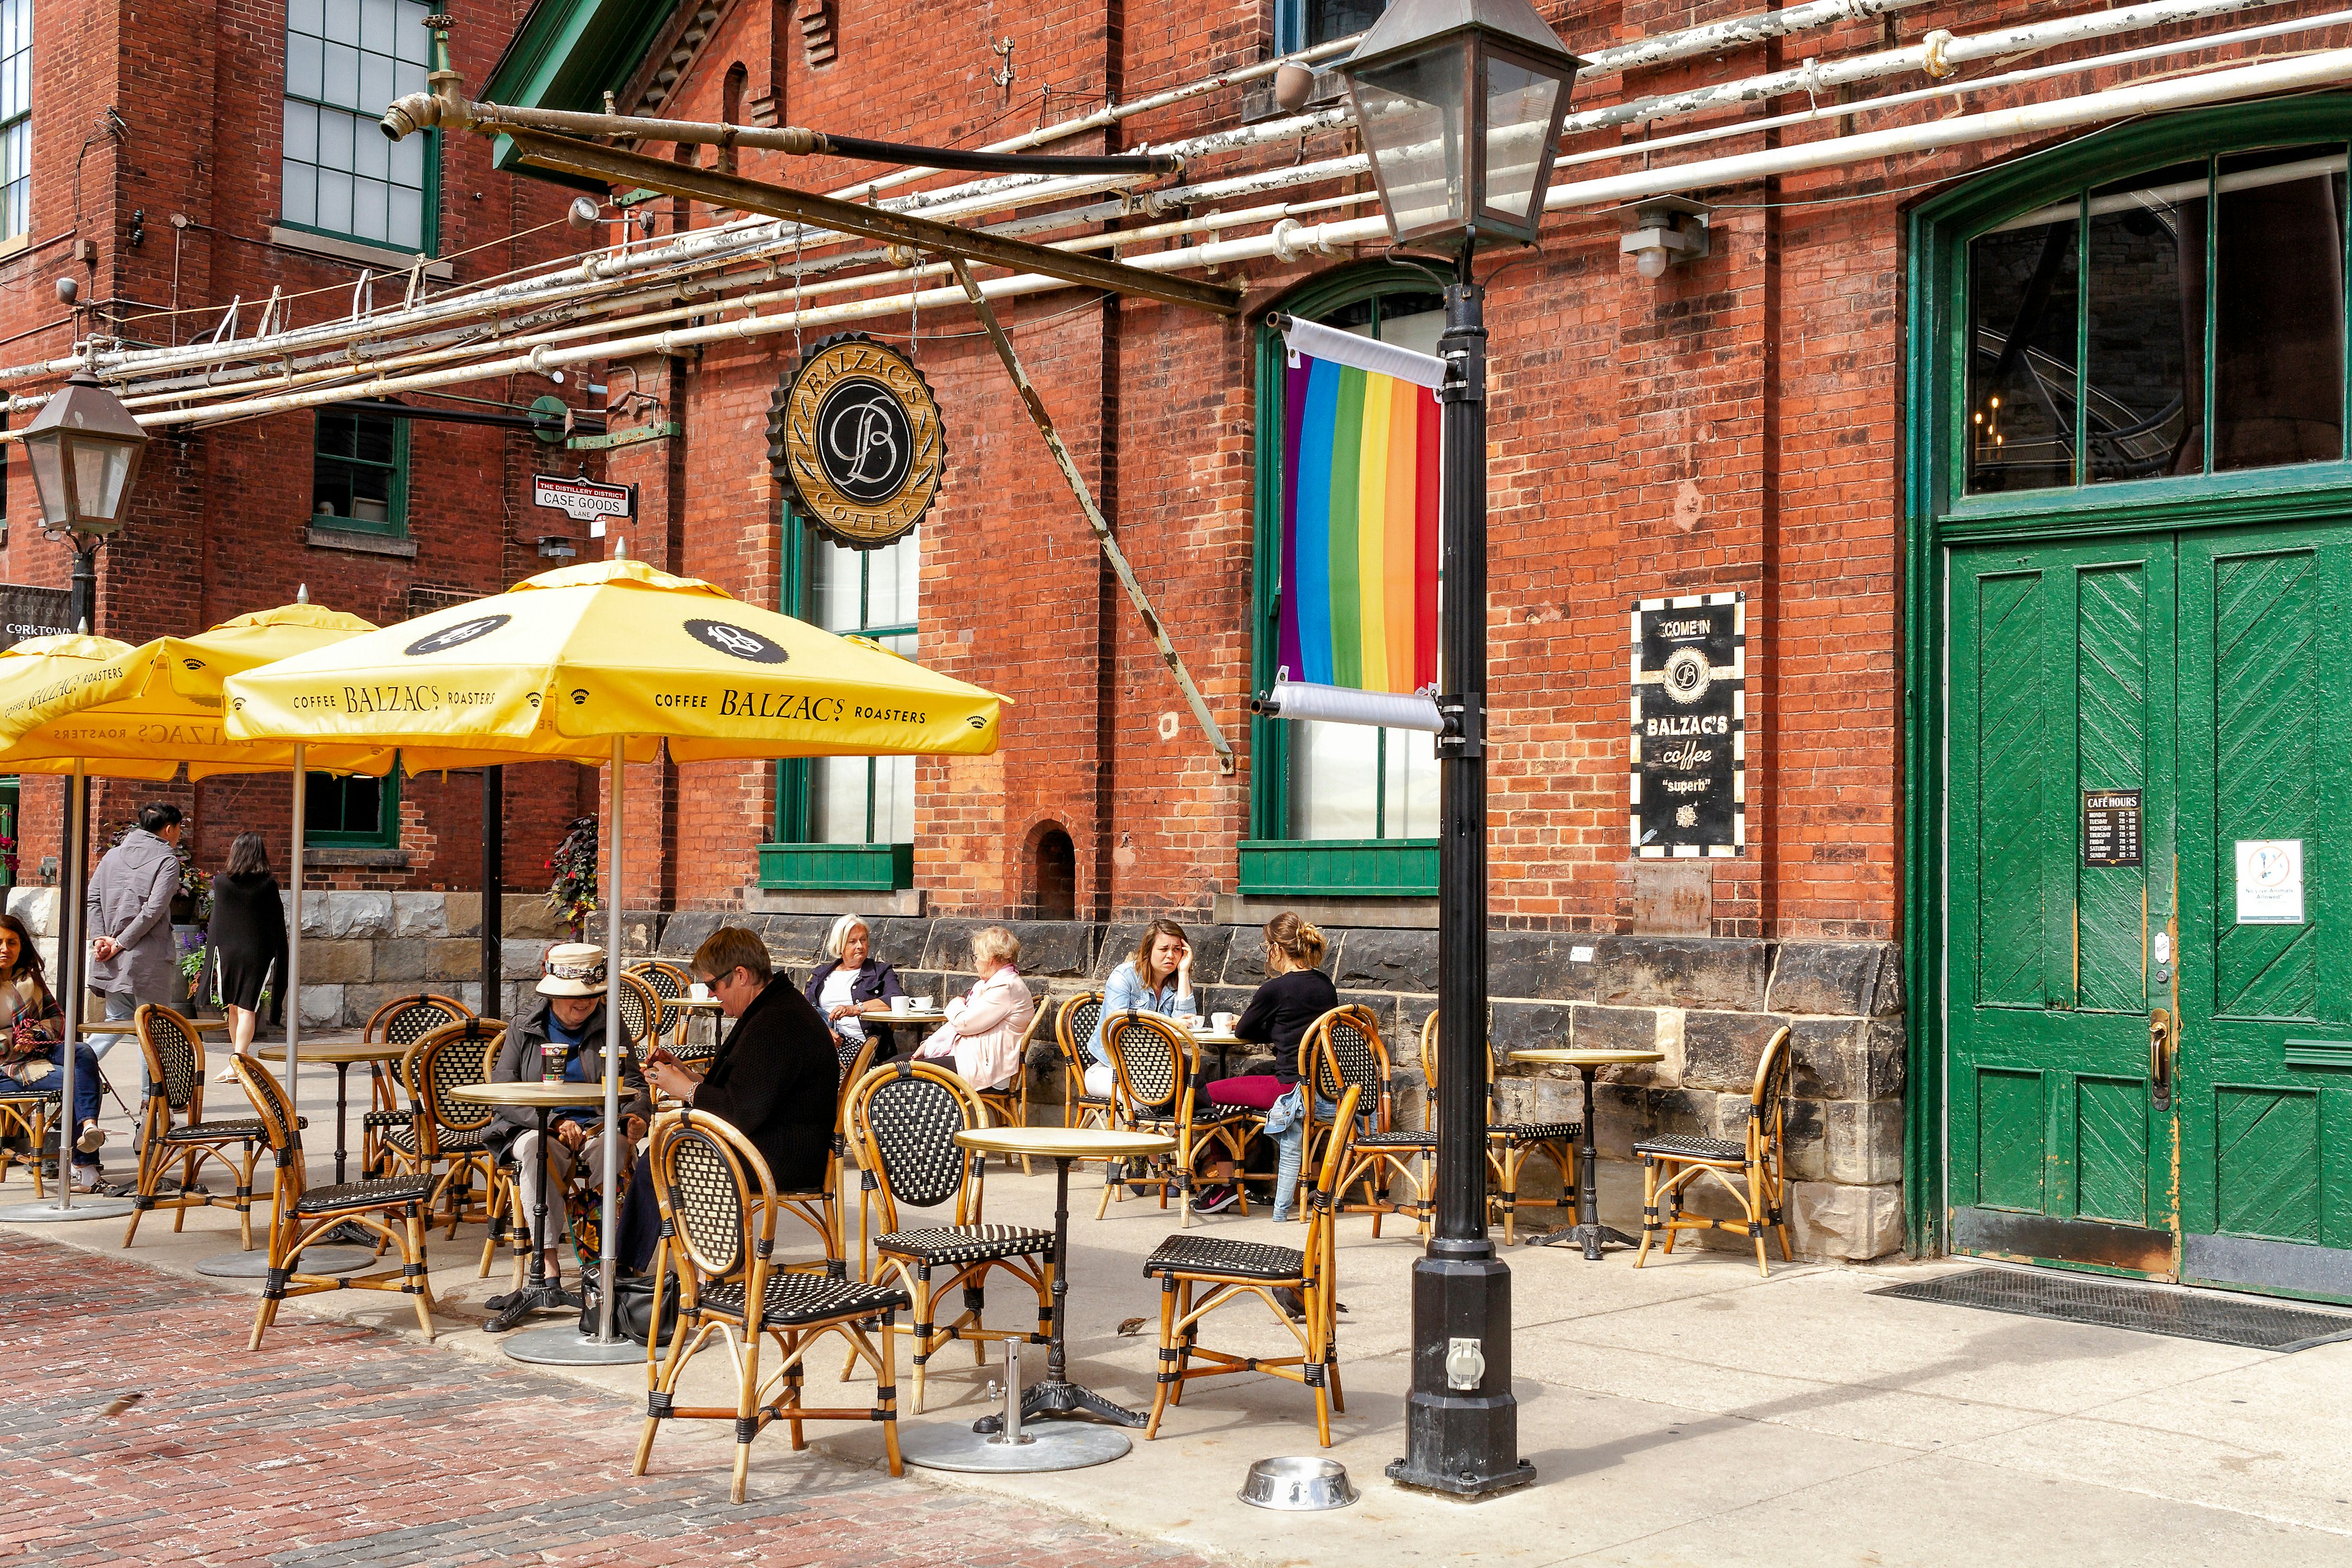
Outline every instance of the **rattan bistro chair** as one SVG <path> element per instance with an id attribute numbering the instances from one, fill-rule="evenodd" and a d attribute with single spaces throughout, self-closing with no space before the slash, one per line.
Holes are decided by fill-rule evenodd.
<path id="1" fill-rule="evenodd" d="M 1398 1130 L 1392 1126 L 1393 1084 L 1389 1058 L 1372 1013 L 1360 1005 L 1343 1005 L 1317 1018 L 1301 1038 L 1298 1072 L 1312 1090 L 1304 1108 L 1306 1129 L 1302 1170 L 1319 1170 L 1321 1151 L 1339 1123 L 1318 1123 L 1317 1104 L 1336 1105 L 1346 1089 L 1358 1089 L 1361 1126 L 1353 1130 L 1350 1156 L 1342 1163 L 1333 1193 L 1338 1210 L 1371 1213 L 1376 1238 L 1385 1215 L 1395 1211 L 1417 1215 L 1423 1209 L 1423 1185 L 1412 1167 L 1422 1155 L 1434 1152 L 1434 1134 L 1427 1130 Z M 1399 1202 L 1392 1194 L 1392 1183 L 1401 1179 L 1412 1190 L 1411 1198 Z M 1360 1185 L 1364 1201 L 1349 1205 L 1345 1195 Z"/>
<path id="2" fill-rule="evenodd" d="M 1759 1274 L 1769 1278 L 1764 1237 L 1768 1227 L 1777 1233 L 1785 1263 L 1791 1258 L 1785 1210 L 1784 1119 L 1790 1068 L 1790 1028 L 1784 1025 L 1774 1033 L 1762 1052 L 1755 1076 L 1743 1139 L 1738 1141 L 1673 1134 L 1640 1141 L 1633 1146 L 1644 1166 L 1643 1237 L 1634 1265 L 1640 1268 L 1654 1237 L 1662 1235 L 1670 1256 L 1677 1230 L 1743 1230 L 1753 1240 Z M 1742 1220 L 1683 1215 L 1681 1195 L 1701 1175 L 1709 1176 L 1742 1207 Z"/>
<path id="3" fill-rule="evenodd" d="M 913 1346 L 913 1411 L 923 1413 L 927 1362 L 940 1346 L 959 1339 L 972 1342 L 975 1364 L 985 1364 L 985 1342 L 1009 1340 L 1047 1343 L 1052 1325 L 1053 1232 L 1040 1228 L 982 1222 L 984 1157 L 956 1145 L 954 1133 L 989 1125 L 986 1110 L 963 1079 L 946 1068 L 904 1057 L 868 1073 L 850 1092 L 846 1116 L 861 1154 L 860 1227 L 881 1259 L 876 1280 L 901 1285 L 911 1293 L 914 1322 L 908 1332 Z M 983 1322 L 985 1277 L 1000 1268 L 1031 1288 L 1036 1296 L 1036 1331 L 986 1328 Z M 898 1205 L 933 1208 L 951 1199 L 955 1205 L 952 1223 L 901 1230 Z M 964 1310 L 946 1324 L 935 1324 L 933 1308 L 941 1294 L 961 1286 Z M 878 1207 L 883 1234 L 876 1237 L 867 1213 Z M 865 1244 L 861 1241 L 859 1276 L 866 1275 Z"/>
<path id="4" fill-rule="evenodd" d="M 203 1117 L 204 1052 L 193 1027 L 183 1015 L 159 1005 L 146 1004 L 135 1010 L 133 1026 L 145 1060 L 149 1096 L 141 1119 L 134 1205 L 121 1246 L 131 1247 L 145 1212 L 162 1207 L 174 1211 L 173 1231 L 183 1229 L 186 1209 L 221 1205 L 236 1209 L 244 1250 L 253 1246 L 250 1211 L 254 1168 L 268 1138 L 258 1118 L 206 1121 Z M 233 1198 L 203 1193 L 194 1180 L 200 1166 L 215 1161 L 236 1180 Z M 160 1192 L 162 1179 L 177 1165 L 177 1190 L 168 1195 Z"/>
<path id="5" fill-rule="evenodd" d="M 268 1071 L 250 1057 L 238 1054 L 230 1061 L 263 1126 L 275 1164 L 268 1239 L 268 1268 L 247 1349 L 257 1352 L 283 1299 L 340 1289 L 394 1290 L 409 1295 L 427 1342 L 435 1336 L 425 1246 L 425 1215 L 433 1196 L 433 1179 L 421 1174 L 367 1179 L 315 1189 L 309 1188 L 299 1128 L 285 1091 Z M 397 1270 L 343 1277 L 305 1275 L 298 1268 L 303 1250 L 347 1221 L 379 1236 L 379 1249 L 396 1248 L 402 1260 Z"/>
<path id="6" fill-rule="evenodd" d="M 894 1315 L 911 1305 L 906 1292 L 824 1274 L 782 1269 L 772 1264 L 776 1223 L 782 1206 L 765 1161 L 748 1140 L 719 1118 L 695 1116 L 690 1108 L 662 1113 L 656 1121 L 648 1152 L 651 1178 L 663 1225 L 655 1263 L 654 1299 L 661 1300 L 669 1277 L 679 1281 L 679 1309 L 664 1364 L 660 1342 L 649 1342 L 647 1415 L 631 1473 L 644 1475 L 661 1421 L 671 1418 L 732 1420 L 735 1440 L 731 1501 L 743 1501 L 752 1439 L 772 1421 L 788 1424 L 794 1450 L 806 1447 L 802 1424 L 809 1419 L 882 1422 L 889 1472 L 902 1474 L 896 1419 Z M 872 1407 L 810 1408 L 801 1400 L 807 1356 L 824 1336 L 838 1332 L 876 1372 L 876 1397 Z M 715 1332 L 724 1338 L 733 1361 L 739 1394 L 732 1407 L 678 1406 L 674 1396 L 681 1374 Z M 765 1340 L 774 1341 L 781 1364 L 763 1380 L 760 1362 Z"/>
<path id="7" fill-rule="evenodd" d="M 407 1080 L 401 1064 L 370 1063 L 372 1106 L 362 1116 L 362 1171 L 372 1175 L 390 1173 L 400 1163 L 386 1140 L 390 1131 L 413 1126 L 414 1110 L 401 1104 L 400 1094 Z M 457 1000 L 436 994 L 417 994 L 390 1000 L 376 1009 L 365 1025 L 362 1037 L 369 1043 L 386 1043 L 410 1048 L 434 1030 L 467 1021 L 477 1015 Z"/>
<path id="8" fill-rule="evenodd" d="M 1029 1058 L 1034 1043 L 1047 1029 L 1050 1009 L 1042 1003 L 1033 1008 L 1033 1015 L 1019 1041 L 1018 1060 L 1014 1080 L 998 1089 L 976 1090 L 978 1099 L 990 1113 L 996 1126 L 1027 1126 L 1031 1076 Z M 1030 1156 L 1005 1154 L 1007 1166 L 1018 1160 L 1025 1175 L 1030 1173 Z"/>
<path id="9" fill-rule="evenodd" d="M 1180 1226 L 1190 1226 L 1193 1168 L 1202 1157 L 1222 1150 L 1238 1164 L 1246 1141 L 1243 1129 L 1257 1112 L 1247 1107 L 1201 1103 L 1196 1061 L 1199 1046 L 1190 1033 L 1159 1015 L 1129 1010 L 1106 1016 L 1103 1031 L 1105 1048 L 1115 1069 L 1117 1100 L 1112 1114 L 1116 1125 L 1174 1137 L 1177 1146 L 1171 1154 L 1154 1157 L 1139 1169 L 1133 1162 L 1121 1180 L 1125 1186 L 1158 1187 L 1160 1207 L 1168 1206 L 1171 1187 L 1180 1206 Z M 1102 1218 L 1115 1192 L 1124 1199 L 1124 1186 L 1107 1185 L 1097 1215 Z M 1241 1197 L 1242 1213 L 1247 1215 L 1247 1198 Z"/>
<path id="10" fill-rule="evenodd" d="M 1084 1049 L 1102 1015 L 1104 994 L 1100 992 L 1085 992 L 1067 999 L 1059 1009 L 1055 1021 L 1055 1037 L 1064 1073 L 1063 1126 L 1066 1127 L 1108 1127 L 1113 1102 L 1110 1097 L 1087 1095 L 1083 1085 L 1087 1062 Z"/>
<path id="11" fill-rule="evenodd" d="M 0 1139 L 23 1138 L 26 1147 L 21 1152 L 9 1143 L 0 1142 L 0 1181 L 4 1181 L 10 1167 L 20 1160 L 27 1165 L 33 1176 L 37 1197 L 46 1197 L 46 1180 L 43 1175 L 44 1148 L 58 1116 L 63 1093 L 57 1088 L 28 1089 L 11 1079 L 0 1075 Z"/>
<path id="12" fill-rule="evenodd" d="M 1488 1172 L 1493 1185 L 1488 1204 L 1501 1212 L 1507 1247 L 1515 1241 L 1515 1220 L 1522 1205 L 1545 1206 L 1573 1213 L 1578 1184 L 1577 1145 L 1583 1131 L 1581 1122 L 1507 1122 L 1496 1121 L 1495 1061 L 1490 1048 L 1486 1064 Z M 1522 1199 L 1518 1188 L 1521 1171 L 1531 1156 L 1540 1153 L 1552 1164 L 1559 1179 L 1559 1194 L 1552 1200 Z M 1433 1129 L 1437 1121 L 1437 1013 L 1431 1012 L 1421 1030 L 1421 1058 L 1428 1098 L 1425 1120 Z M 1423 1230 L 1428 1219 L 1424 1205 Z"/>
<path id="13" fill-rule="evenodd" d="M 1319 1443 L 1330 1446 L 1329 1415 L 1345 1410 L 1336 1348 L 1336 1280 L 1334 1195 L 1349 1160 L 1361 1089 L 1351 1085 L 1343 1091 L 1314 1188 L 1308 1197 L 1308 1230 L 1302 1249 L 1234 1240 L 1213 1234 L 1171 1236 L 1146 1260 L 1145 1275 L 1161 1280 L 1162 1305 L 1153 1407 L 1144 1436 L 1153 1438 L 1168 1406 L 1181 1402 L 1183 1384 L 1192 1380 L 1255 1371 L 1302 1384 L 1314 1390 Z M 1212 1311 L 1249 1295 L 1259 1298 L 1300 1342 L 1297 1356 L 1265 1357 L 1203 1349 L 1199 1343 L 1199 1325 Z M 1297 1292 L 1304 1310 L 1295 1320 L 1276 1293 L 1286 1289 Z"/>
<path id="14" fill-rule="evenodd" d="M 415 1112 L 409 1127 L 389 1129 L 385 1137 L 402 1172 L 431 1177 L 436 1199 L 446 1206 L 450 1237 L 461 1220 L 490 1220 L 499 1200 L 494 1161 L 487 1139 L 494 1108 L 454 1099 L 451 1089 L 487 1081 L 504 1034 L 504 1026 L 486 1026 L 472 1018 L 432 1031 L 413 1047 L 403 1064 Z M 478 1174 L 483 1184 L 480 1208 L 472 1205 L 473 1183 Z"/>

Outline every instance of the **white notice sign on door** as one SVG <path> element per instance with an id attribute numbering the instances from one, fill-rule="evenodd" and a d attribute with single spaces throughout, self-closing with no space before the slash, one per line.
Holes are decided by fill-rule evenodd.
<path id="1" fill-rule="evenodd" d="M 2303 845 L 2301 840 L 2238 840 L 2235 845 L 2237 924 L 2304 923 Z"/>

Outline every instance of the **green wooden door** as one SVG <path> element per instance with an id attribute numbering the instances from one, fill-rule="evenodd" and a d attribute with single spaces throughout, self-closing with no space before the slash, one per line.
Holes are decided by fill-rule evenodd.
<path id="1" fill-rule="evenodd" d="M 2183 1279 L 2352 1300 L 2352 525 L 2305 524 L 2181 534 L 2179 559 L 2181 955 L 2178 1061 Z M 2275 868 L 2300 859 L 2300 903 L 2256 882 L 2252 908 L 2240 900 L 2240 846 L 2266 849 Z"/>
<path id="2" fill-rule="evenodd" d="M 2174 543 L 2168 534 L 2082 543 L 2006 545 L 1956 549 L 1949 558 L 1947 1016 L 1950 1235 L 1955 1250 L 2060 1261 L 2135 1273 L 2168 1274 L 2174 1255 L 2171 1117 L 2158 1108 L 2151 1079 L 2149 1008 L 2167 1001 L 2152 978 L 2154 940 L 2170 914 L 2174 793 Z M 2100 795 L 2111 833 L 2137 791 L 2137 864 L 2085 865 L 2084 794 Z M 2128 846 L 2099 843 L 2110 861 Z"/>

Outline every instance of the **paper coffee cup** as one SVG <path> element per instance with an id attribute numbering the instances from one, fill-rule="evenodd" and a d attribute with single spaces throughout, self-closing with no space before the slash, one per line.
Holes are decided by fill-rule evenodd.
<path id="1" fill-rule="evenodd" d="M 908 1011 L 909 999 L 902 994 L 890 997 L 890 1011 L 894 1014 L 903 1014 Z"/>

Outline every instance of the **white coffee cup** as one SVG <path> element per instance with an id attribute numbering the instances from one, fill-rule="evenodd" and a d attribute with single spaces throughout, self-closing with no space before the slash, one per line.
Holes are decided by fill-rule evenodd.
<path id="1" fill-rule="evenodd" d="M 1216 1033 L 1231 1033 L 1237 1019 L 1237 1015 L 1228 1012 L 1221 1012 L 1212 1015 L 1212 1021 Z"/>
<path id="2" fill-rule="evenodd" d="M 707 1001 L 709 996 L 709 987 L 705 983 L 694 982 L 689 984 L 688 994 L 690 999 L 697 1002 Z"/>
<path id="3" fill-rule="evenodd" d="M 893 1014 L 903 1015 L 909 1010 L 909 998 L 901 994 L 890 997 L 890 1010 Z"/>
<path id="4" fill-rule="evenodd" d="M 920 1013 L 928 1013 L 933 1010 L 934 998 L 927 995 L 912 997 L 910 1005 L 912 1010 Z"/>

